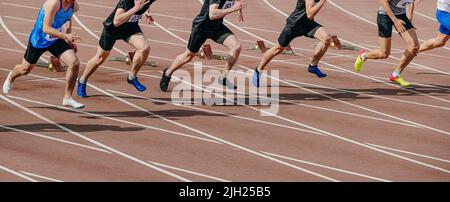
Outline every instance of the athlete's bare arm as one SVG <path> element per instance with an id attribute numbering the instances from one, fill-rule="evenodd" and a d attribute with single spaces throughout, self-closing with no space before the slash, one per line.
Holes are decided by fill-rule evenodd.
<path id="1" fill-rule="evenodd" d="M 44 4 L 43 8 L 45 13 L 45 16 L 43 22 L 43 32 L 50 35 L 60 39 L 65 40 L 72 42 L 77 42 L 80 40 L 79 36 L 74 33 L 66 34 L 68 33 L 60 32 L 60 31 L 53 28 L 52 25 L 55 16 L 57 12 L 60 8 L 60 4 L 59 0 L 47 0 Z"/>
<path id="2" fill-rule="evenodd" d="M 135 6 L 131 9 L 128 11 L 125 10 L 121 8 L 117 9 L 113 22 L 115 27 L 118 27 L 123 24 L 129 21 L 129 20 L 135 13 L 139 11 L 147 5 L 147 4 L 151 2 L 148 0 L 139 0 L 135 1 Z"/>
<path id="3" fill-rule="evenodd" d="M 393 22 L 395 26 L 400 33 L 404 33 L 402 32 L 406 31 L 406 28 L 404 27 L 405 23 L 403 20 L 397 18 L 393 12 L 389 4 L 389 0 L 380 0 L 380 2 L 387 14 Z"/>
<path id="4" fill-rule="evenodd" d="M 320 0 L 316 5 L 315 0 L 305 0 L 306 13 L 309 20 L 310 19 L 314 19 L 314 18 L 322 8 L 324 4 L 325 4 L 327 0 Z"/>
<path id="5" fill-rule="evenodd" d="M 231 13 L 239 11 L 245 8 L 247 5 L 245 1 L 246 0 L 236 0 L 233 6 L 227 9 L 219 9 L 219 4 L 216 4 L 210 5 L 209 10 L 209 18 L 212 20 L 214 20 L 222 18 Z"/>

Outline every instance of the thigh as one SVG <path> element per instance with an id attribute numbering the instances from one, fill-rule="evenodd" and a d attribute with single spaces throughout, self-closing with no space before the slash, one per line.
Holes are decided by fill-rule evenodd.
<path id="1" fill-rule="evenodd" d="M 379 37 L 379 46 L 380 50 L 384 53 L 390 53 L 391 51 L 391 42 L 392 38 L 387 38 Z"/>
<path id="2" fill-rule="evenodd" d="M 117 40 L 117 37 L 113 34 L 109 32 L 106 28 L 104 28 L 101 35 L 99 42 L 99 46 L 104 50 L 107 51 L 111 51 L 113 48 Z"/>
<path id="3" fill-rule="evenodd" d="M 313 37 L 319 40 L 324 41 L 325 41 L 329 38 L 329 34 L 328 33 L 324 27 L 319 27 L 314 33 Z"/>
<path id="4" fill-rule="evenodd" d="M 292 42 L 292 40 L 302 35 L 301 31 L 300 29 L 296 29 L 295 26 L 294 26 L 287 24 L 281 33 L 278 39 L 278 43 L 280 46 L 285 48 L 286 47 Z"/>
<path id="5" fill-rule="evenodd" d="M 143 34 L 144 33 L 137 33 L 133 35 L 128 39 L 128 43 L 135 48 L 139 50 L 143 50 L 148 48 L 149 46 L 149 44 L 147 40 Z"/>
<path id="6" fill-rule="evenodd" d="M 239 41 L 238 40 L 235 36 L 236 35 L 229 35 L 224 41 L 222 44 L 227 47 L 227 48 L 232 49 L 238 46 L 239 45 Z"/>
<path id="7" fill-rule="evenodd" d="M 60 39 L 58 39 L 55 43 L 51 45 L 48 49 L 51 54 L 58 58 L 64 53 L 69 50 L 73 50 L 69 44 L 65 41 Z M 68 64 L 67 62 L 66 64 Z"/>
<path id="8" fill-rule="evenodd" d="M 412 45 L 417 46 L 419 43 L 417 35 L 415 29 L 409 29 L 401 34 L 402 39 L 404 40 L 407 45 L 414 46 Z"/>
<path id="9" fill-rule="evenodd" d="M 35 48 L 33 46 L 29 41 L 27 49 L 25 52 L 24 57 L 24 61 L 28 63 L 29 64 L 36 64 L 43 53 L 47 51 L 47 49 Z"/>
<path id="10" fill-rule="evenodd" d="M 61 61 L 65 63 L 65 64 L 71 66 L 69 65 L 79 64 L 79 61 L 74 50 L 70 49 L 61 54 L 59 58 Z"/>
<path id="11" fill-rule="evenodd" d="M 391 38 L 392 36 L 393 23 L 390 19 L 389 16 L 383 14 L 379 14 L 377 15 L 377 19 L 378 31 L 379 37 L 384 38 Z"/>
<path id="12" fill-rule="evenodd" d="M 189 39 L 188 46 L 188 50 L 193 53 L 195 53 L 199 52 L 200 49 L 207 39 L 207 38 L 206 34 L 205 34 L 197 28 L 193 28 Z"/>
<path id="13" fill-rule="evenodd" d="M 328 34 L 323 27 L 323 26 L 318 23 L 314 21 L 309 21 L 305 27 L 304 35 L 307 37 L 311 38 L 315 38 L 321 40 L 323 40 L 328 37 Z M 322 32 L 318 33 L 317 33 L 319 30 Z M 317 34 L 317 36 L 316 37 L 316 32 Z M 319 37 L 321 38 L 318 38 Z"/>
<path id="14" fill-rule="evenodd" d="M 207 37 L 210 38 L 217 43 L 222 44 L 224 44 L 225 41 L 228 37 L 233 35 L 233 32 L 228 28 L 224 25 L 223 25 L 218 28 L 218 29 L 211 33 L 209 34 L 211 35 Z"/>

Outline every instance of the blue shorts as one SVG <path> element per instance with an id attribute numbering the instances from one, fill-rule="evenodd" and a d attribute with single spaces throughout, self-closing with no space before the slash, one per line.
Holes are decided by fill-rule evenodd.
<path id="1" fill-rule="evenodd" d="M 442 34 L 450 36 L 450 13 L 443 11 L 437 9 L 436 13 L 436 17 L 439 23 L 440 23 L 440 27 L 439 29 Z"/>

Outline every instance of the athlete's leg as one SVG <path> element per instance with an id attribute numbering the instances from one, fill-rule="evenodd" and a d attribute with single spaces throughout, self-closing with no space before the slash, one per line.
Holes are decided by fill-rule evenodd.
<path id="1" fill-rule="evenodd" d="M 326 52 L 331 42 L 331 37 L 323 27 L 319 27 L 321 28 L 318 28 L 314 35 L 314 37 L 320 41 L 315 50 L 313 58 L 311 62 L 311 66 L 317 66 L 320 60 Z"/>
<path id="2" fill-rule="evenodd" d="M 260 62 L 257 69 L 260 71 L 264 70 L 265 68 L 272 59 L 278 55 L 282 53 L 282 52 L 285 48 L 286 47 L 282 47 L 279 43 L 276 43 L 274 47 L 271 48 L 264 53 Z"/>
<path id="3" fill-rule="evenodd" d="M 385 59 L 389 57 L 391 53 L 391 37 L 387 38 L 379 37 L 379 49 L 372 50 L 365 53 L 365 56 L 364 61 L 370 59 L 376 60 L 377 59 Z"/>
<path id="4" fill-rule="evenodd" d="M 224 40 L 223 45 L 226 46 L 229 50 L 228 57 L 226 62 L 222 76 L 225 77 L 227 76 L 229 69 L 230 71 L 235 64 L 238 59 L 241 52 L 241 45 L 237 39 L 234 35 L 230 35 Z"/>
<path id="5" fill-rule="evenodd" d="M 166 70 L 165 75 L 169 77 L 171 77 L 174 72 L 181 67 L 187 63 L 191 61 L 195 58 L 196 54 L 196 53 L 191 52 L 188 48 L 185 52 L 177 56 L 174 61 L 168 69 Z"/>
<path id="6" fill-rule="evenodd" d="M 150 52 L 150 47 L 148 42 L 145 37 L 141 32 L 130 37 L 128 41 L 129 44 L 136 48 L 136 52 L 133 58 L 133 59 L 130 72 L 130 76 L 135 77 L 136 77 L 139 71 L 142 67 L 143 65 L 146 61 Z"/>
<path id="7" fill-rule="evenodd" d="M 75 50 L 70 49 L 61 54 L 62 55 L 58 58 L 62 61 L 68 66 L 66 74 L 66 78 L 65 93 L 63 101 L 63 105 L 66 106 L 70 106 L 74 108 L 79 109 L 84 107 L 84 105 L 74 100 L 72 97 L 73 92 L 78 75 L 80 64 L 80 63 L 74 51 Z"/>
<path id="8" fill-rule="evenodd" d="M 33 69 L 33 65 L 29 63 L 24 59 L 23 59 L 22 63 L 15 66 L 13 70 L 10 72 L 9 73 L 3 85 L 3 92 L 4 94 L 8 94 L 11 90 L 12 88 L 12 84 L 15 80 L 16 79 L 21 76 L 24 75 L 28 74 Z"/>
<path id="9" fill-rule="evenodd" d="M 401 34 L 402 39 L 404 40 L 407 46 L 407 48 L 401 57 L 400 60 L 399 64 L 396 69 L 397 72 L 401 73 L 406 67 L 413 59 L 416 55 L 418 50 L 419 50 L 419 44 L 417 35 L 415 29 L 410 29 Z"/>
<path id="10" fill-rule="evenodd" d="M 101 66 L 108 57 L 110 53 L 110 51 L 103 50 L 99 45 L 97 48 L 97 52 L 95 56 L 89 60 L 81 77 L 80 78 L 80 82 L 82 83 L 86 83 L 92 74 L 96 71 L 99 66 Z"/>
<path id="11" fill-rule="evenodd" d="M 445 35 L 441 33 L 438 33 L 437 37 L 435 38 L 430 39 L 422 44 L 420 46 L 418 53 L 436 48 L 445 46 L 445 45 L 450 38 L 450 35 Z"/>

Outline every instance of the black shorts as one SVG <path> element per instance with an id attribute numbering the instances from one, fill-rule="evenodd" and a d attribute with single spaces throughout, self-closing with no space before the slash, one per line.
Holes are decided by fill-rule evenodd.
<path id="1" fill-rule="evenodd" d="M 190 51 L 194 53 L 198 53 L 200 49 L 207 39 L 211 39 L 217 43 L 222 44 L 224 43 L 225 39 L 231 35 L 233 35 L 233 32 L 224 25 L 222 24 L 220 27 L 209 30 L 207 30 L 204 28 L 193 27 L 192 30 L 189 40 L 188 45 L 189 52 Z"/>
<path id="2" fill-rule="evenodd" d="M 377 19 L 378 27 L 379 37 L 384 38 L 391 38 L 392 36 L 393 25 L 395 27 L 393 22 L 389 17 L 388 15 L 380 14 L 377 15 Z M 415 28 L 412 24 L 410 20 L 408 18 L 406 14 L 402 14 L 400 15 L 396 15 L 396 17 L 404 21 L 405 23 L 404 28 L 405 26 L 406 30 L 413 29 Z"/>
<path id="3" fill-rule="evenodd" d="M 24 59 L 30 64 L 36 64 L 41 56 L 44 52 L 48 51 L 53 55 L 58 58 L 65 52 L 68 50 L 72 49 L 70 45 L 64 40 L 59 39 L 54 43 L 46 48 L 35 48 L 29 41 L 27 49 L 24 55 Z"/>
<path id="4" fill-rule="evenodd" d="M 322 25 L 312 20 L 309 20 L 304 23 L 296 24 L 298 25 L 293 25 L 289 23 L 287 23 L 279 37 L 278 42 L 282 47 L 287 47 L 292 41 L 294 39 L 301 36 L 305 36 L 310 38 L 314 38 L 315 33 Z"/>
<path id="5" fill-rule="evenodd" d="M 106 28 L 103 29 L 100 39 L 99 44 L 102 49 L 106 51 L 108 51 L 112 50 L 117 40 L 123 40 L 128 43 L 129 39 L 134 35 L 139 33 L 143 33 L 140 27 L 138 26 L 132 26 L 127 29 L 123 31 L 113 31 L 109 30 Z"/>

